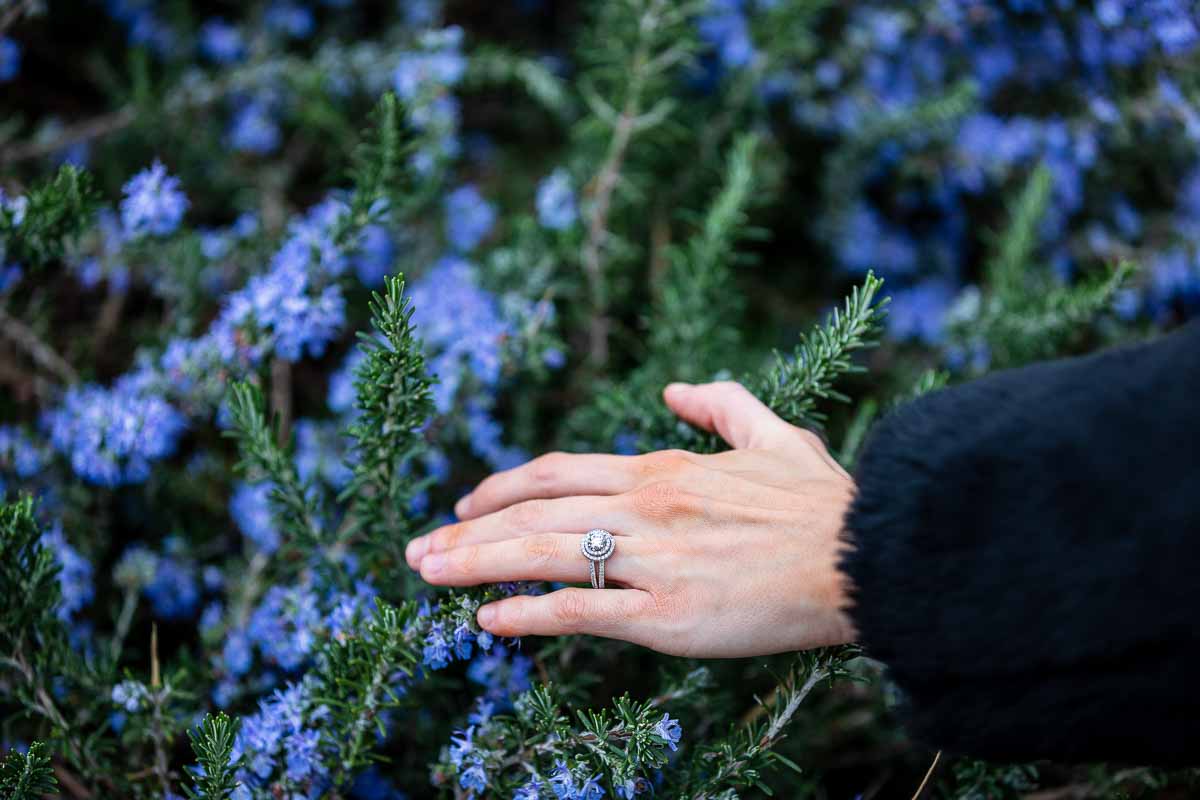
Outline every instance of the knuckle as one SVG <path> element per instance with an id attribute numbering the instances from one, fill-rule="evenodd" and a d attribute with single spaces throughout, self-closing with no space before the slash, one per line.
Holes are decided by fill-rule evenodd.
<path id="1" fill-rule="evenodd" d="M 817 450 L 823 450 L 825 447 L 824 440 L 816 433 L 806 428 L 797 428 L 799 438 L 810 447 Z"/>
<path id="2" fill-rule="evenodd" d="M 538 487 L 549 487 L 556 484 L 566 466 L 565 462 L 568 457 L 565 453 L 557 452 L 552 452 L 539 456 L 529 463 L 528 480 Z"/>
<path id="3" fill-rule="evenodd" d="M 526 537 L 523 540 L 524 555 L 528 561 L 535 565 L 544 565 L 552 563 L 557 560 L 559 553 L 559 543 L 557 537 L 547 534 L 539 534 Z"/>
<path id="4" fill-rule="evenodd" d="M 693 515 L 697 510 L 697 500 L 676 483 L 669 481 L 658 481 L 639 488 L 631 493 L 631 502 L 636 513 L 650 519 L 665 519 Z"/>
<path id="5" fill-rule="evenodd" d="M 431 550 L 438 551 L 445 551 L 454 549 L 462 539 L 466 529 L 464 523 L 454 523 L 444 527 L 433 536 Z"/>
<path id="6" fill-rule="evenodd" d="M 748 393 L 748 391 L 740 382 L 729 380 L 725 380 L 712 383 L 713 390 L 717 392 L 725 399 L 733 399 Z"/>
<path id="7" fill-rule="evenodd" d="M 639 469 L 643 476 L 650 477 L 658 475 L 678 473 L 691 464 L 685 451 L 678 449 L 671 449 L 644 454 L 638 457 L 637 461 Z"/>
<path id="8" fill-rule="evenodd" d="M 479 558 L 479 550 L 478 546 L 473 545 L 454 550 L 451 557 L 451 562 L 456 573 L 466 574 L 471 573 Z"/>
<path id="9" fill-rule="evenodd" d="M 545 515 L 545 503 L 541 500 L 527 500 L 522 502 L 515 504 L 504 511 L 505 521 L 510 529 L 518 532 L 522 532 L 537 528 Z"/>
<path id="10" fill-rule="evenodd" d="M 565 589 L 556 593 L 556 600 L 553 611 L 556 621 L 566 627 L 572 628 L 578 625 L 588 617 L 588 602 L 582 590 Z"/>

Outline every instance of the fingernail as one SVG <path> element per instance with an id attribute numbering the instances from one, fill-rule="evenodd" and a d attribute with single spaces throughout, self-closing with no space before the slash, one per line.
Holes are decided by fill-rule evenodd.
<path id="1" fill-rule="evenodd" d="M 497 615 L 496 610 L 493 605 L 484 605 L 477 611 L 477 620 L 480 626 L 486 629 L 495 621 Z"/>
<path id="2" fill-rule="evenodd" d="M 445 554 L 431 554 L 425 557 L 421 560 L 420 567 L 422 574 L 433 576 L 438 574 L 444 569 L 447 560 Z"/>
<path id="3" fill-rule="evenodd" d="M 470 492 L 457 501 L 454 507 L 455 514 L 461 519 L 469 511 L 471 496 Z"/>
<path id="4" fill-rule="evenodd" d="M 428 542 L 426 537 L 419 537 L 410 541 L 406 547 L 406 558 L 410 566 L 414 569 L 419 568 L 423 557 L 428 549 Z"/>
<path id="5" fill-rule="evenodd" d="M 667 385 L 664 390 L 666 392 L 678 392 L 691 386 L 691 384 L 680 382 L 672 382 Z"/>

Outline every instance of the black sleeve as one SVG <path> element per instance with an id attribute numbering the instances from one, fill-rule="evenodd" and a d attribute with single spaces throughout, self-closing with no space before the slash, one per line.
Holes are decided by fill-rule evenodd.
<path id="1" fill-rule="evenodd" d="M 1200 764 L 1200 602 L 1200 322 L 1153 342 L 1004 372 L 921 398 L 888 415 L 872 432 L 857 469 L 858 493 L 846 518 L 847 549 L 842 565 L 852 584 L 850 612 L 869 655 L 885 663 L 904 697 L 903 712 L 913 736 L 934 747 L 996 760 L 1110 761 L 1165 765 Z"/>

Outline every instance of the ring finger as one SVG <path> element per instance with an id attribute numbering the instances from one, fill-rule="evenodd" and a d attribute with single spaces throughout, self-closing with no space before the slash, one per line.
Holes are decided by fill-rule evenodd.
<path id="1" fill-rule="evenodd" d="M 412 540 L 406 548 L 406 558 L 412 569 L 420 569 L 424 559 L 429 555 L 462 547 L 525 537 L 537 533 L 577 530 L 583 531 L 599 527 L 615 532 L 645 529 L 647 523 L 636 521 L 628 503 L 617 496 L 580 496 L 545 500 L 528 500 L 484 516 L 444 526 L 430 533 Z"/>
<path id="2" fill-rule="evenodd" d="M 462 586 L 510 581 L 535 580 L 570 582 L 583 582 L 589 579 L 589 562 L 580 551 L 581 534 L 539 533 L 505 541 L 466 545 L 445 552 L 428 554 L 421 562 L 420 571 L 423 579 L 435 585 Z M 605 564 L 606 579 L 627 587 L 643 588 L 653 574 L 647 562 L 662 543 L 652 543 L 630 537 L 618 537 L 616 548 Z"/>

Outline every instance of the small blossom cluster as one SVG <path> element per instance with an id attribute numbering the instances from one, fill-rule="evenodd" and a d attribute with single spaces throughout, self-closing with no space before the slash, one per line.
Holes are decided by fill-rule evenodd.
<path id="1" fill-rule="evenodd" d="M 234 743 L 231 761 L 245 760 L 236 775 L 239 783 L 232 796 L 233 800 L 250 800 L 260 790 L 279 796 L 314 799 L 322 796 L 327 789 L 328 766 L 325 762 L 321 723 L 329 714 L 328 709 L 313 700 L 311 682 L 291 683 L 260 702 L 257 712 L 244 718 Z"/>
<path id="2" fill-rule="evenodd" d="M 165 538 L 162 552 L 157 552 L 142 544 L 130 545 L 114 567 L 114 581 L 118 586 L 143 593 L 149 599 L 156 617 L 165 620 L 181 620 L 193 617 L 201 601 L 201 583 L 197 566 L 184 552 L 184 543 L 177 535 Z M 214 573 L 207 588 L 220 588 L 210 584 L 219 579 L 219 573 Z"/>
<path id="3" fill-rule="evenodd" d="M 149 168 L 135 175 L 124 186 L 124 197 L 120 206 L 120 215 L 125 235 L 132 238 L 145 235 L 163 236 L 173 233 L 178 227 L 190 203 L 181 189 L 179 179 L 168 174 L 165 166 L 157 160 Z"/>
<path id="4" fill-rule="evenodd" d="M 60 524 L 56 523 L 42 534 L 41 544 L 55 556 L 59 570 L 57 578 L 60 592 L 60 603 L 56 612 L 60 619 L 68 621 L 81 609 L 91 603 L 95 593 L 92 564 L 71 545 L 64 535 Z"/>
<path id="5" fill-rule="evenodd" d="M 143 392 L 135 376 L 127 376 L 108 389 L 91 384 L 70 388 L 59 407 L 45 412 L 42 424 L 54 448 L 68 459 L 76 474 L 93 484 L 110 487 L 145 481 L 149 476 L 152 462 L 173 454 L 186 425 L 184 417 L 161 397 Z"/>
<path id="6" fill-rule="evenodd" d="M 413 156 L 413 165 L 420 172 L 429 173 L 438 165 L 456 157 L 460 150 L 458 135 L 460 112 L 458 100 L 450 92 L 466 74 L 467 61 L 461 50 L 463 32 L 460 27 L 424 31 L 418 38 L 417 48 L 400 55 L 393 76 L 393 90 L 408 105 L 411 122 L 421 134 L 419 145 Z"/>

